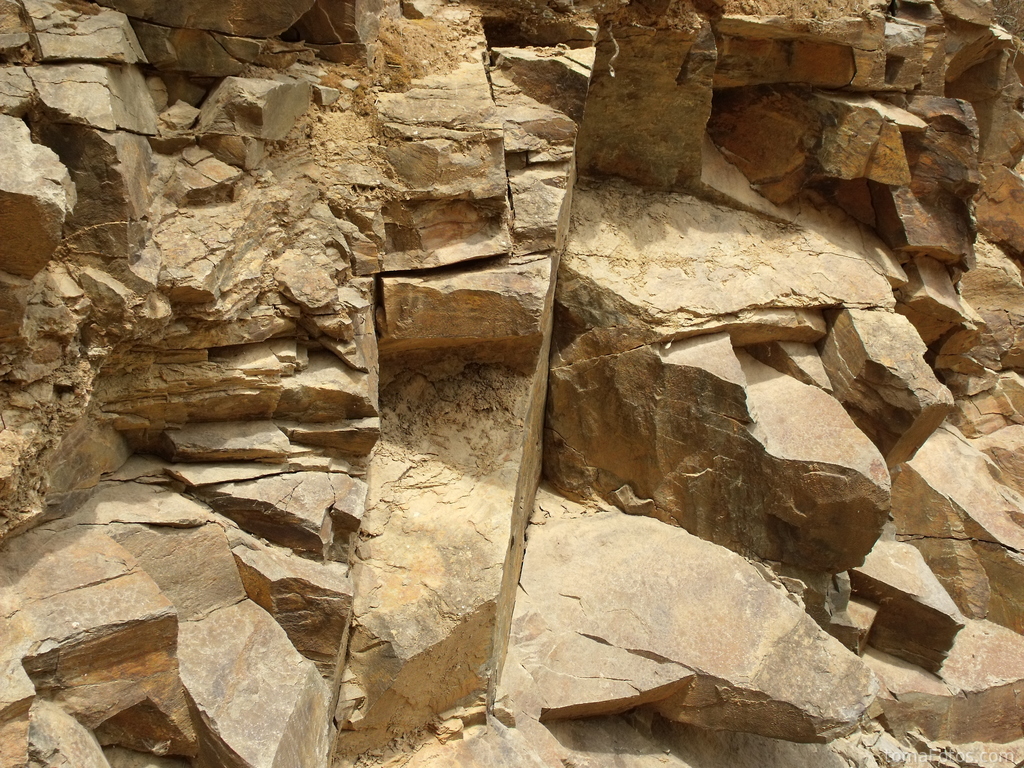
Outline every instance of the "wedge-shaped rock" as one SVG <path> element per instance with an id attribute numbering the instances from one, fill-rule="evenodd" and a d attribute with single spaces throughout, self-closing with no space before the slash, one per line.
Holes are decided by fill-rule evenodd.
<path id="1" fill-rule="evenodd" d="M 1024 530 L 1018 522 L 1024 518 L 1024 499 L 998 481 L 998 470 L 992 462 L 952 427 L 942 427 L 933 434 L 911 461 L 901 467 L 894 478 L 892 512 L 900 537 L 910 541 L 920 550 L 929 566 L 967 618 L 984 618 L 1019 631 L 1024 631 L 1024 555 Z"/>
<path id="2" fill-rule="evenodd" d="M 271 422 L 215 422 L 188 424 L 180 429 L 166 431 L 163 436 L 164 452 L 169 461 L 222 461 L 245 460 L 284 461 L 290 446 L 286 436 Z"/>
<path id="3" fill-rule="evenodd" d="M 345 419 L 373 417 L 377 415 L 376 392 L 371 391 L 371 375 L 355 371 L 333 354 L 325 352 L 310 353 L 308 366 L 293 376 L 284 380 L 281 396 L 275 411 L 275 417 L 311 423 L 331 422 Z"/>
<path id="4" fill-rule="evenodd" d="M 863 654 L 863 659 L 875 674 L 882 687 L 878 700 L 885 717 L 887 729 L 899 737 L 905 737 L 908 732 L 918 730 L 927 738 L 935 740 L 948 738 L 949 711 L 955 694 L 942 679 L 916 665 L 869 647 Z"/>
<path id="5" fill-rule="evenodd" d="M 837 573 L 861 562 L 877 538 L 887 514 L 889 481 L 883 458 L 831 396 L 732 350 L 728 335 L 718 334 L 665 345 L 647 346 L 550 370 L 545 459 L 546 474 L 554 483 L 578 496 L 595 492 L 629 512 L 671 520 L 695 534 L 740 552 Z"/>
<path id="6" fill-rule="evenodd" d="M 1019 267 L 1002 249 L 983 238 L 979 238 L 975 245 L 976 264 L 961 278 L 960 289 L 963 297 L 977 312 L 985 323 L 967 354 L 983 366 L 993 370 L 1024 367 L 1024 284 Z"/>
<path id="7" fill-rule="evenodd" d="M 28 126 L 19 119 L 0 114 L 0 142 L 5 148 L 0 164 L 0 226 L 5 234 L 0 243 L 0 269 L 18 276 L 31 278 L 46 266 L 61 238 L 64 221 L 76 205 L 76 190 L 67 170 L 52 150 L 32 143 Z"/>
<path id="8" fill-rule="evenodd" d="M 953 409 L 953 399 L 948 389 L 939 382 L 924 359 L 926 348 L 912 324 L 904 317 L 893 313 L 852 310 L 840 311 L 834 320 L 828 336 L 821 345 L 822 360 L 831 379 L 836 396 L 847 408 L 856 423 L 875 443 L 885 456 L 890 467 L 909 459 Z"/>
<path id="9" fill-rule="evenodd" d="M 919 551 L 909 544 L 895 541 L 879 540 L 862 565 L 849 571 L 853 593 L 880 606 L 874 619 L 868 642 L 877 649 L 904 659 L 932 672 L 939 670 L 965 620 L 956 605 L 928 567 Z"/>
<path id="10" fill-rule="evenodd" d="M 542 321 L 551 280 L 551 259 L 542 257 L 525 264 L 513 264 L 425 276 L 382 277 L 383 321 L 380 328 L 382 349 L 439 346 L 486 342 L 490 343 L 522 337 L 537 337 L 543 332 Z"/>
<path id="11" fill-rule="evenodd" d="M 5 552 L 4 564 L 0 573 L 0 605 L 11 606 L 22 628 L 14 648 L 40 695 L 58 703 L 84 725 L 95 730 L 103 741 L 148 750 L 154 745 L 173 754 L 195 754 L 195 738 L 175 659 L 178 623 L 175 609 L 127 551 L 92 526 L 75 526 L 61 532 L 39 529 L 15 539 Z"/>
<path id="12" fill-rule="evenodd" d="M 941 672 L 942 679 L 959 694 L 951 705 L 948 739 L 956 743 L 981 742 L 1007 743 L 1024 737 L 1024 703 L 1024 639 L 1020 634 L 986 621 L 969 621 L 959 636 Z"/>
<path id="13" fill-rule="evenodd" d="M 542 716 L 553 717 L 620 711 L 645 701 L 671 719 L 717 729 L 745 731 L 793 741 L 826 741 L 853 729 L 876 693 L 875 679 L 859 659 L 821 629 L 738 555 L 656 521 L 632 518 L 616 513 L 601 513 L 595 516 L 551 521 L 532 529 L 524 567 L 512 641 L 514 658 L 532 673 L 545 705 Z M 662 608 L 668 602 L 674 607 L 667 615 Z"/>
<path id="14" fill-rule="evenodd" d="M 178 528 L 195 528 L 214 521 L 215 517 L 207 508 L 191 499 L 160 487 L 139 482 L 111 482 L 100 484 L 96 490 L 68 521 L 74 525 L 105 525 L 117 523 L 140 524 Z"/>
<path id="15" fill-rule="evenodd" d="M 1019 254 L 1024 253 L 1024 224 L 1020 219 L 1019 212 L 1024 203 L 1024 179 L 1016 172 L 1001 165 L 993 165 L 984 167 L 984 179 L 976 201 L 976 213 L 979 232 L 992 241 L 1006 246 L 1014 252 Z"/>
<path id="16" fill-rule="evenodd" d="M 18 118 L 24 117 L 30 107 L 35 91 L 34 85 L 23 68 L 19 67 L 7 67 L 0 70 L 0 114 Z"/>
<path id="17" fill-rule="evenodd" d="M 707 22 L 693 30 L 657 29 L 638 25 L 621 27 L 600 42 L 577 146 L 579 171 L 582 176 L 622 178 L 647 189 L 666 190 L 685 188 L 701 175 L 703 130 L 711 111 L 712 80 L 717 58 L 714 36 Z"/>
<path id="18" fill-rule="evenodd" d="M 280 140 L 285 138 L 298 119 L 311 105 L 311 86 L 304 80 L 268 80 L 251 78 L 229 77 L 224 79 L 203 103 L 196 129 L 200 133 L 237 135 L 269 140 Z"/>
<path id="19" fill-rule="evenodd" d="M 243 7 L 226 0 L 190 0 L 169 4 L 156 0 L 105 0 L 101 4 L 122 11 L 132 18 L 139 18 L 165 26 L 216 30 L 227 34 L 260 37 L 271 37 L 286 31 L 312 6 L 314 0 L 290 0 L 277 4 L 255 7 Z"/>
<path id="20" fill-rule="evenodd" d="M 262 47 L 260 41 L 242 38 L 226 38 L 221 34 L 196 29 L 176 28 L 136 21 L 134 25 L 141 45 L 150 64 L 160 70 L 191 73 L 198 76 L 221 77 L 238 75 L 260 54 Z"/>
<path id="21" fill-rule="evenodd" d="M 574 191 L 572 222 L 555 292 L 559 319 L 555 339 L 557 357 L 566 362 L 634 347 L 640 344 L 726 330 L 739 345 L 776 341 L 817 342 L 826 332 L 819 310 L 829 306 L 893 307 L 890 280 L 858 234 L 856 242 L 839 235 L 836 228 L 784 226 L 755 215 L 721 207 L 686 196 L 647 194 L 626 185 L 606 184 L 598 188 L 585 188 Z"/>
<path id="22" fill-rule="evenodd" d="M 161 526 L 127 525 L 115 525 L 108 527 L 110 536 L 135 557 L 141 567 L 157 584 L 163 593 L 175 606 L 180 621 L 191 621 L 200 619 L 214 610 L 239 602 L 246 596 L 221 525 L 212 524 L 185 530 Z"/>
<path id="23" fill-rule="evenodd" d="M 134 66 L 83 64 L 36 66 L 27 71 L 34 83 L 45 115 L 54 122 L 86 125 L 108 131 L 124 130 L 151 135 L 157 134 L 157 117 L 153 101 L 140 71 Z"/>
<path id="24" fill-rule="evenodd" d="M 263 609 L 248 600 L 220 609 L 197 621 L 183 622 L 180 629 L 179 653 L 182 681 L 197 710 L 200 745 L 197 765 L 204 768 L 325 768 L 328 762 L 330 693 L 313 663 L 303 658 L 291 645 L 285 633 Z"/>
<path id="25" fill-rule="evenodd" d="M 110 768 L 96 737 L 73 717 L 54 704 L 40 699 L 33 706 L 30 717 L 31 723 L 29 731 L 29 756 L 32 768 L 61 768 L 68 765 L 77 768 Z"/>
<path id="26" fill-rule="evenodd" d="M 826 391 L 831 392 L 831 384 L 815 346 L 806 343 L 781 341 L 749 346 L 743 350 L 759 361 L 806 384 L 814 385 Z"/>
<path id="27" fill-rule="evenodd" d="M 46 62 L 61 61 L 102 61 L 126 64 L 145 63 L 146 59 L 132 26 L 124 14 L 103 9 L 93 13 L 83 13 L 68 4 L 54 0 L 28 0 L 25 5 L 31 20 L 41 60 Z"/>
<path id="28" fill-rule="evenodd" d="M 935 342 L 956 326 L 968 325 L 974 328 L 973 321 L 978 318 L 963 302 L 952 282 L 946 266 L 939 262 L 926 256 L 916 256 L 913 261 L 903 266 L 910 282 L 899 290 L 897 312 L 907 317 L 917 330 L 926 345 Z"/>
<path id="29" fill-rule="evenodd" d="M 1000 470 L 999 477 L 1000 481 L 1024 496 L 1024 425 L 1011 425 L 971 440 L 971 444 L 986 455 Z"/>
<path id="30" fill-rule="evenodd" d="M 298 472 L 260 478 L 252 481 L 205 486 L 198 493 L 218 512 L 234 520 L 244 529 L 277 544 L 299 551 L 322 555 L 332 539 L 332 507 L 345 498 L 351 479 L 339 474 L 320 472 Z"/>
<path id="31" fill-rule="evenodd" d="M 297 650 L 307 658 L 315 662 L 326 677 L 333 677 L 338 654 L 346 637 L 351 615 L 352 586 L 347 567 L 336 563 L 315 563 L 254 542 L 236 545 L 232 550 L 248 597 L 270 614 L 282 627 Z"/>

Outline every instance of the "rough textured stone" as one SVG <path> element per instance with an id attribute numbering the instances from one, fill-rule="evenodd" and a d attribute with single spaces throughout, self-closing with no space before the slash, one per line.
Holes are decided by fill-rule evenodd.
<path id="1" fill-rule="evenodd" d="M 292 0 L 271 6 L 241 6 L 220 0 L 209 2 L 205 0 L 188 0 L 170 5 L 154 0 L 105 0 L 102 4 L 119 10 L 130 16 L 166 26 L 216 30 L 227 34 L 260 37 L 269 37 L 282 33 L 295 23 L 313 4 L 313 0 Z"/>
<path id="2" fill-rule="evenodd" d="M 47 264 L 60 240 L 65 219 L 75 206 L 76 190 L 67 170 L 52 151 L 32 143 L 28 128 L 20 119 L 0 115 L 0 140 L 7 149 L 0 165 L 0 226 L 6 234 L 0 247 L 0 265 L 5 271 L 25 277 L 33 277 Z"/>
<path id="3" fill-rule="evenodd" d="M 291 646 L 284 631 L 259 607 L 248 600 L 220 609 L 197 621 L 183 622 L 180 629 L 179 652 L 182 681 L 199 714 L 200 750 L 197 765 L 203 768 L 323 768 L 327 765 L 329 692 L 312 662 L 307 661 Z M 239 668 L 247 671 L 239 677 Z"/>
<path id="4" fill-rule="evenodd" d="M 976 213 L 979 232 L 993 242 L 1004 245 L 1016 253 L 1024 253 L 1024 224 L 1021 223 L 1018 212 L 1024 203 L 1024 179 L 1011 169 L 999 165 L 984 167 L 984 178 L 976 200 Z"/>
<path id="5" fill-rule="evenodd" d="M 309 423 L 322 423 L 345 419 L 373 417 L 377 415 L 376 392 L 371 389 L 372 375 L 354 370 L 331 353 L 320 352 L 310 354 L 308 366 L 291 378 L 284 380 L 280 399 L 274 413 L 277 418 L 298 420 Z"/>
<path id="6" fill-rule="evenodd" d="M 541 717 L 576 716 L 620 711 L 647 701 L 667 717 L 712 728 L 747 731 L 799 741 L 826 740 L 851 729 L 875 695 L 875 680 L 862 663 L 734 554 L 651 520 L 635 519 L 616 513 L 602 513 L 597 516 L 548 522 L 533 530 L 523 572 L 511 658 L 532 674 L 542 706 Z M 832 684 L 826 694 L 796 671 L 810 667 L 828 669 Z M 661 620 L 661 590 L 671 590 L 673 610 Z M 635 567 L 641 558 L 647 566 Z"/>
<path id="7" fill-rule="evenodd" d="M 59 707 L 46 701 L 38 701 L 33 707 L 30 715 L 29 744 L 29 754 L 32 768 L 61 768 L 68 765 L 77 768 L 110 768 L 102 750 L 94 735 Z"/>
<path id="8" fill-rule="evenodd" d="M 888 476 L 882 458 L 832 397 L 732 350 L 727 334 L 719 334 L 599 357 L 551 370 L 545 457 L 546 474 L 556 484 L 578 496 L 594 491 L 627 511 L 671 520 L 697 535 L 745 553 L 835 572 L 859 563 L 878 536 L 888 505 Z"/>
<path id="9" fill-rule="evenodd" d="M 904 736 L 910 731 L 917 729 L 928 739 L 942 739 L 948 736 L 949 711 L 954 694 L 943 680 L 915 665 L 869 647 L 863 655 L 864 660 L 878 678 L 883 688 L 878 699 L 890 730 L 898 736 Z"/>
<path id="10" fill-rule="evenodd" d="M 95 61 L 128 64 L 145 63 L 146 59 L 135 33 L 127 17 L 121 13 L 104 10 L 92 13 L 84 13 L 58 0 L 23 0 L 35 33 L 34 37 L 42 61 Z"/>
<path id="11" fill-rule="evenodd" d="M 939 670 L 958 633 L 964 626 L 965 619 L 948 594 L 929 569 L 919 551 L 909 544 L 880 539 L 866 558 L 864 564 L 849 571 L 853 593 L 874 603 L 880 608 L 873 620 L 868 642 L 877 649 L 907 660 L 932 672 Z"/>
<path id="12" fill-rule="evenodd" d="M 311 88 L 308 82 L 301 80 L 281 81 L 234 77 L 224 79 L 203 103 L 196 128 L 201 133 L 236 135 L 268 140 L 279 140 L 285 138 L 297 120 L 309 108 L 311 101 Z"/>
<path id="13" fill-rule="evenodd" d="M 1024 495 L 1024 425 L 1012 425 L 970 441 L 973 446 L 988 456 L 1000 471 L 999 480 L 1020 494 Z"/>
<path id="14" fill-rule="evenodd" d="M 85 125 L 109 131 L 121 129 L 149 135 L 157 134 L 157 115 L 142 75 L 137 68 L 130 66 L 84 64 L 43 65 L 26 70 L 33 82 L 46 115 L 55 122 Z"/>
<path id="15" fill-rule="evenodd" d="M 273 462 L 283 461 L 288 453 L 289 445 L 287 438 L 272 422 L 222 422 L 188 424 L 179 429 L 164 433 L 167 459 L 175 461 L 204 461 L 261 460 Z"/>
<path id="16" fill-rule="evenodd" d="M 924 359 L 925 346 L 909 320 L 896 314 L 845 309 L 835 317 L 828 336 L 821 345 L 822 359 L 833 385 L 836 396 L 845 405 L 860 428 L 869 435 L 885 456 L 888 464 L 893 466 L 909 459 L 952 410 L 953 405 L 951 393 L 937 379 Z"/>
<path id="17" fill-rule="evenodd" d="M 964 325 L 974 329 L 974 321 L 977 317 L 972 308 L 966 307 L 951 280 L 946 266 L 935 260 L 925 256 L 918 256 L 904 266 L 909 282 L 898 293 L 897 311 L 909 319 L 925 343 L 930 344 L 938 340 L 955 327 Z"/>

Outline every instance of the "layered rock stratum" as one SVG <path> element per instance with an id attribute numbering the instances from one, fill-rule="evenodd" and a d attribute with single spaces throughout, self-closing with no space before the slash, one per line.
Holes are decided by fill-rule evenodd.
<path id="1" fill-rule="evenodd" d="M 977 0 L 285 0 L 0 0 L 0 768 L 771 768 L 1010 767 L 1024 762 L 1024 50 L 1013 2 Z"/>

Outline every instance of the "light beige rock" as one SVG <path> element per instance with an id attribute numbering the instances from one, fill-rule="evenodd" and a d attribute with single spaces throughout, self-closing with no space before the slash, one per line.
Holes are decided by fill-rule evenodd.
<path id="1" fill-rule="evenodd" d="M 176 528 L 195 528 L 213 521 L 214 517 L 209 509 L 185 496 L 139 482 L 103 482 L 78 509 L 68 522 L 75 525 L 107 525 L 115 523 L 133 523 Z"/>
<path id="2" fill-rule="evenodd" d="M 717 58 L 715 40 L 710 25 L 704 22 L 691 29 L 659 29 L 642 26 L 618 26 L 613 37 L 601 36 L 578 142 L 578 165 L 580 176 L 602 178 L 611 176 L 625 179 L 641 187 L 659 190 L 684 189 L 700 176 L 704 126 L 711 112 L 712 80 Z"/>
<path id="3" fill-rule="evenodd" d="M 916 728 L 928 739 L 942 739 L 948 736 L 948 719 L 954 693 L 940 678 L 916 665 L 869 647 L 863 655 L 864 660 L 878 678 L 883 689 L 878 699 L 890 731 L 901 737 Z"/>
<path id="4" fill-rule="evenodd" d="M 735 554 L 652 520 L 631 518 L 618 513 L 602 513 L 591 517 L 553 521 L 533 529 L 524 565 L 513 638 L 513 660 L 532 673 L 545 717 L 606 712 L 621 711 L 646 699 L 667 718 L 718 729 L 746 731 L 796 741 L 825 741 L 852 729 L 875 695 L 876 683 L 867 668 Z M 830 678 L 827 693 L 800 671 L 814 668 Z M 671 590 L 672 613 L 662 614 L 660 591 Z"/>
<path id="5" fill-rule="evenodd" d="M 744 553 L 835 573 L 860 563 L 878 536 L 888 508 L 888 474 L 880 455 L 832 397 L 733 350 L 726 334 L 719 334 L 663 345 L 654 345 L 551 369 L 544 456 L 546 477 L 576 497 L 594 492 L 628 512 L 653 516 L 679 524 L 696 535 Z"/>
<path id="6" fill-rule="evenodd" d="M 745 351 L 764 364 L 793 377 L 802 383 L 816 386 L 828 392 L 833 389 L 816 348 L 811 344 L 787 341 L 779 341 L 745 347 Z"/>
<path id="7" fill-rule="evenodd" d="M 0 115 L 7 115 L 17 118 L 24 117 L 30 106 L 35 90 L 33 83 L 23 68 L 19 67 L 7 67 L 0 70 Z"/>
<path id="8" fill-rule="evenodd" d="M 170 6 L 156 0 L 105 0 L 102 4 L 119 10 L 134 18 L 139 18 L 169 27 L 186 27 L 215 30 L 229 34 L 268 37 L 282 33 L 295 23 L 312 5 L 312 0 L 289 0 L 278 5 L 243 8 L 221 0 L 206 2 L 202 0 L 190 0 Z"/>
<path id="9" fill-rule="evenodd" d="M 980 315 L 985 325 L 968 354 L 981 364 L 992 369 L 1020 367 L 1024 362 L 1024 314 L 1020 309 L 1024 294 L 1024 284 L 1019 267 L 999 247 L 980 237 L 975 246 L 976 264 L 961 277 L 960 290 L 963 297 Z"/>
<path id="10" fill-rule="evenodd" d="M 925 346 L 909 321 L 897 314 L 846 309 L 835 316 L 828 336 L 821 346 L 822 359 L 837 397 L 847 408 L 858 425 L 875 443 L 883 453 L 890 467 L 910 459 L 952 410 L 953 402 L 949 390 L 939 382 L 924 359 Z"/>
<path id="11" fill-rule="evenodd" d="M 909 279 L 908 284 L 899 291 L 897 311 L 909 319 L 925 343 L 930 344 L 938 340 L 953 328 L 963 325 L 973 326 L 975 315 L 972 310 L 965 307 L 959 293 L 953 285 L 946 267 L 938 261 L 925 256 L 919 256 L 904 266 Z"/>
<path id="12" fill-rule="evenodd" d="M 181 623 L 178 655 L 183 683 L 197 710 L 200 749 L 196 764 L 201 768 L 323 768 L 327 765 L 330 693 L 312 662 L 303 658 L 290 644 L 285 633 L 264 610 L 248 600 L 217 610 L 199 621 Z"/>
<path id="13" fill-rule="evenodd" d="M 280 399 L 274 413 L 276 418 L 311 423 L 323 423 L 347 419 L 372 417 L 377 415 L 376 392 L 371 389 L 372 377 L 367 373 L 355 371 L 330 352 L 310 353 L 308 366 L 290 378 L 284 380 Z"/>
<path id="14" fill-rule="evenodd" d="M 1000 471 L 998 479 L 1018 493 L 1024 495 L 1024 425 L 1011 425 L 970 441 L 973 446 L 988 456 Z"/>
<path id="15" fill-rule="evenodd" d="M 344 454 L 360 456 L 369 454 L 379 438 L 380 432 L 380 421 L 377 416 L 340 422 L 312 424 L 302 424 L 291 422 L 278 422 L 278 426 L 285 432 L 293 443 L 334 449 Z"/>
<path id="16" fill-rule="evenodd" d="M 1024 227 L 1015 213 L 1024 202 L 1024 179 L 1016 172 L 1001 165 L 990 165 L 982 167 L 984 178 L 976 200 L 976 212 L 979 232 L 993 242 L 1005 245 L 1014 253 L 1024 253 Z"/>
<path id="17" fill-rule="evenodd" d="M 1015 371 L 1004 371 L 996 375 L 987 372 L 976 378 L 967 376 L 967 386 L 957 386 L 956 399 L 958 410 L 951 415 L 950 422 L 970 438 L 977 438 L 1008 426 L 1024 422 L 1022 406 L 1024 402 L 1024 378 Z"/>
<path id="18" fill-rule="evenodd" d="M 314 661 L 328 680 L 333 677 L 337 658 L 347 637 L 352 606 L 352 586 L 347 567 L 336 563 L 318 564 L 253 542 L 236 546 L 232 550 L 248 597 L 270 614 L 282 627 L 297 650 L 307 658 Z"/>
<path id="19" fill-rule="evenodd" d="M 800 225 L 784 226 L 749 213 L 737 212 L 688 197 L 647 194 L 626 186 L 605 184 L 598 188 L 574 191 L 572 226 L 560 265 L 556 297 L 562 324 L 556 335 L 556 354 L 565 362 L 632 348 L 638 344 L 728 330 L 739 345 L 777 340 L 817 342 L 825 331 L 818 309 L 829 306 L 893 307 L 890 283 L 872 257 L 860 246 Z"/>
<path id="20" fill-rule="evenodd" d="M 132 26 L 124 14 L 103 9 L 96 13 L 83 13 L 66 4 L 52 0 L 23 0 L 35 33 L 34 37 L 39 50 L 41 60 L 45 62 L 66 61 L 96 61 L 126 64 L 146 63 L 146 59 Z"/>
<path id="21" fill-rule="evenodd" d="M 381 346 L 383 350 L 454 345 L 486 342 L 490 344 L 519 337 L 537 337 L 543 332 L 542 321 L 552 279 L 550 258 L 542 257 L 528 263 L 492 266 L 450 274 L 419 276 L 388 276 L 381 278 L 382 298 Z"/>
<path id="22" fill-rule="evenodd" d="M 267 80 L 251 78 L 229 77 L 224 79 L 203 103 L 196 127 L 198 133 L 238 135 L 268 140 L 280 140 L 285 138 L 298 119 L 308 108 L 311 102 L 311 88 L 308 82 L 301 80 Z"/>
<path id="23" fill-rule="evenodd" d="M 941 666 L 966 620 L 946 591 L 929 569 L 919 551 L 909 544 L 895 541 L 880 540 L 874 546 L 862 565 L 849 571 L 853 593 L 876 604 L 879 609 L 873 620 L 868 641 L 875 648 L 903 659 L 935 673 Z"/>
<path id="24" fill-rule="evenodd" d="M 223 530 L 216 524 L 208 524 L 197 528 L 183 530 L 164 526 L 112 525 L 108 527 L 109 535 L 136 558 L 141 568 L 157 583 L 163 593 L 175 606 L 180 621 L 200 620 L 214 610 L 237 603 L 246 597 Z"/>
<path id="25" fill-rule="evenodd" d="M 0 141 L 8 148 L 0 165 L 0 225 L 7 234 L 0 246 L 0 266 L 7 272 L 25 277 L 32 277 L 45 267 L 61 238 L 64 221 L 75 206 L 76 196 L 75 187 L 66 169 L 50 149 L 32 143 L 28 127 L 19 119 L 0 115 Z"/>
<path id="26" fill-rule="evenodd" d="M 953 702 L 950 714 L 949 739 L 956 742 L 984 741 L 998 743 L 1015 741 L 1022 737 L 1024 717 L 1020 706 L 1021 689 L 1024 684 L 1024 641 L 1019 634 L 986 621 L 970 621 L 960 634 L 941 672 L 942 679 L 960 694 Z"/>
<path id="27" fill-rule="evenodd" d="M 271 422 L 217 422 L 188 424 L 179 429 L 165 432 L 163 437 L 167 459 L 175 461 L 213 461 L 260 460 L 274 462 L 283 462 L 289 451 L 289 443 L 286 436 Z"/>
<path id="28" fill-rule="evenodd" d="M 86 125 L 108 131 L 120 129 L 150 135 L 157 134 L 157 115 L 142 75 L 136 67 L 128 66 L 85 64 L 66 64 L 35 67 L 27 71 L 35 86 L 45 114 L 54 122 Z"/>
<path id="29" fill-rule="evenodd" d="M 899 535 L 917 546 L 949 594 L 968 618 L 984 618 L 1014 629 L 1024 628 L 1024 609 L 1019 596 L 1024 573 L 1024 560 L 1019 553 L 1024 547 L 1024 532 L 1017 521 L 1024 515 L 1024 499 L 998 481 L 998 470 L 989 459 L 951 427 L 943 427 L 935 432 L 914 458 L 895 475 L 893 486 L 893 515 Z"/>
<path id="30" fill-rule="evenodd" d="M 30 717 L 29 740 L 29 755 L 32 768 L 61 768 L 68 765 L 77 768 L 110 768 L 102 749 L 93 734 L 55 704 L 40 700 L 33 706 Z"/>

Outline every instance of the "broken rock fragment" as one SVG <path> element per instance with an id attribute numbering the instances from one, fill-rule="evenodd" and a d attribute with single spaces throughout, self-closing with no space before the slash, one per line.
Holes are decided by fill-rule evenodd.
<path id="1" fill-rule="evenodd" d="M 238 135 L 267 140 L 283 140 L 300 116 L 309 108 L 311 101 L 311 86 L 304 80 L 271 80 L 235 77 L 226 77 L 203 103 L 196 129 L 199 133 Z"/>
<path id="2" fill-rule="evenodd" d="M 126 130 L 147 135 L 155 135 L 157 131 L 157 117 L 153 101 L 140 71 L 134 66 L 84 64 L 43 65 L 26 70 L 34 83 L 45 115 L 54 122 L 85 125 L 104 130 Z"/>
<path id="3" fill-rule="evenodd" d="M 531 530 L 514 622 L 510 662 L 522 665 L 531 676 L 542 719 L 617 712 L 645 702 L 670 719 L 716 729 L 744 731 L 794 741 L 824 741 L 851 730 L 875 696 L 875 678 L 862 663 L 734 553 L 658 522 L 604 511 L 598 515 L 550 521 Z M 819 673 L 829 677 L 827 690 L 817 684 Z M 662 613 L 666 602 L 674 606 L 669 614 Z"/>
<path id="4" fill-rule="evenodd" d="M 876 443 L 891 467 L 908 460 L 953 409 L 952 394 L 937 379 L 924 359 L 925 347 L 913 325 L 903 316 L 887 312 L 844 309 L 835 317 L 828 336 L 821 344 L 822 359 L 833 385 L 836 396 L 847 408 L 858 425 Z"/>

